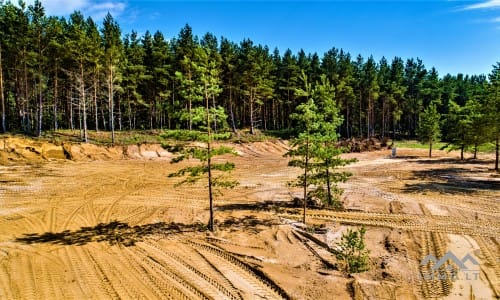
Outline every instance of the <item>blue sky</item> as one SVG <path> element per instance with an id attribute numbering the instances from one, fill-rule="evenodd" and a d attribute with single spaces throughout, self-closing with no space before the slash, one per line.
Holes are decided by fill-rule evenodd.
<path id="1" fill-rule="evenodd" d="M 331 47 L 342 48 L 354 57 L 360 54 L 366 58 L 371 54 L 377 60 L 384 56 L 390 60 L 396 55 L 403 58 L 420 57 L 428 69 L 434 66 L 442 76 L 447 73 L 486 74 L 490 72 L 493 64 L 500 60 L 500 0 L 464 1 L 431 0 L 411 1 L 332 1 L 263 1 L 237 1 L 233 0 L 219 1 L 188 1 L 88 0 L 41 0 L 48 14 L 66 15 L 77 9 L 99 21 L 109 10 L 118 21 L 124 34 L 136 29 L 141 35 L 147 30 L 154 31 L 161 30 L 167 38 L 173 38 L 186 23 L 190 24 L 195 34 L 201 36 L 208 31 L 219 37 L 223 35 L 236 43 L 248 37 L 256 43 L 266 44 L 272 49 L 277 46 L 282 54 L 288 47 L 296 52 L 302 48 L 307 52 L 316 52 L 321 56 Z"/>

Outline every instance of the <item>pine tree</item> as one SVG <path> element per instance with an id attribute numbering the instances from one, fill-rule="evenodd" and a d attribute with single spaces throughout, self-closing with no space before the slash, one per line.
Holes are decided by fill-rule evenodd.
<path id="1" fill-rule="evenodd" d="M 214 109 L 210 110 L 210 103 L 211 99 L 221 93 L 219 71 L 214 62 L 208 59 L 209 54 L 199 47 L 197 51 L 202 51 L 197 55 L 201 56 L 200 62 L 193 64 L 193 68 L 200 74 L 200 79 L 203 87 L 198 91 L 203 98 L 205 103 L 204 109 L 200 109 L 195 111 L 194 119 L 200 120 L 203 124 L 200 128 L 204 130 L 205 134 L 199 137 L 205 142 L 205 147 L 188 146 L 183 148 L 180 155 L 171 162 L 176 163 L 191 158 L 199 160 L 201 164 L 197 166 L 186 167 L 174 173 L 169 174 L 169 177 L 185 177 L 185 179 L 177 184 L 194 183 L 202 179 L 206 179 L 207 181 L 210 215 L 208 225 L 210 231 L 214 231 L 214 216 L 213 203 L 215 194 L 221 194 L 220 188 L 234 188 L 239 182 L 225 178 L 224 173 L 232 170 L 236 167 L 234 163 L 227 161 L 224 163 L 213 163 L 213 157 L 228 154 L 236 155 L 232 148 L 223 146 L 213 147 L 213 140 L 228 137 L 224 134 L 215 134 L 212 132 L 214 123 Z"/>
<path id="2" fill-rule="evenodd" d="M 369 251 L 366 247 L 365 236 L 366 230 L 363 226 L 361 229 L 357 230 L 348 229 L 347 232 L 342 234 L 341 240 L 338 244 L 338 249 L 335 250 L 336 255 L 337 259 L 342 260 L 344 264 L 345 271 L 349 273 L 358 273 L 366 271 L 369 269 Z"/>
<path id="3" fill-rule="evenodd" d="M 311 162 L 313 150 L 315 146 L 313 142 L 314 140 L 314 134 L 316 133 L 319 126 L 318 122 L 319 118 L 317 107 L 313 99 L 313 95 L 312 84 L 308 81 L 308 77 L 302 69 L 301 79 L 304 87 L 296 90 L 297 96 L 305 98 L 305 102 L 297 106 L 296 111 L 291 117 L 293 119 L 298 123 L 299 133 L 297 137 L 293 139 L 291 144 L 292 148 L 284 155 L 292 158 L 287 165 L 294 167 L 299 167 L 304 169 L 304 173 L 298 177 L 296 181 L 290 183 L 293 186 L 302 186 L 303 190 L 303 223 L 306 224 L 306 214 L 308 195 L 308 188 L 310 184 L 309 180 L 310 172 L 313 166 Z"/>
<path id="4" fill-rule="evenodd" d="M 488 76 L 489 80 L 487 101 L 485 103 L 485 111 L 487 123 L 490 129 L 489 134 L 491 140 L 495 141 L 495 165 L 494 169 L 498 172 L 500 172 L 499 166 L 500 146 L 500 79 L 500 62 L 497 62 L 493 67 L 492 72 Z"/>
<path id="5" fill-rule="evenodd" d="M 337 186 L 337 183 L 346 181 L 352 174 L 349 172 L 337 170 L 339 167 L 347 165 L 356 161 L 355 159 L 343 159 L 340 155 L 345 151 L 337 145 L 338 137 L 338 129 L 343 121 L 339 114 L 339 110 L 335 98 L 334 88 L 325 75 L 321 75 L 320 82 L 317 82 L 313 90 L 313 97 L 318 107 L 318 124 L 317 131 L 313 134 L 311 157 L 313 161 L 312 166 L 310 183 L 315 185 L 315 189 L 311 195 L 316 197 L 329 206 L 336 208 L 343 208 L 339 198 L 344 191 Z"/>
<path id="6" fill-rule="evenodd" d="M 110 128 L 113 145 L 115 142 L 115 117 L 114 113 L 115 107 L 115 95 L 119 87 L 119 83 L 121 79 L 121 67 L 120 62 L 122 61 L 123 55 L 122 50 L 121 31 L 119 26 L 109 12 L 105 17 L 103 22 L 102 37 L 104 45 L 104 49 L 105 53 L 104 58 L 104 63 L 106 75 L 106 81 Z"/>
<path id="7" fill-rule="evenodd" d="M 429 143 L 429 157 L 432 157 L 432 147 L 433 143 L 437 141 L 441 135 L 440 130 L 440 115 L 437 111 L 436 105 L 432 102 L 420 115 L 417 131 L 417 135 L 422 143 Z"/>

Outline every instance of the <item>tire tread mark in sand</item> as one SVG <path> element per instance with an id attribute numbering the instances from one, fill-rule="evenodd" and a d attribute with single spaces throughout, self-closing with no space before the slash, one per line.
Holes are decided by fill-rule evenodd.
<path id="1" fill-rule="evenodd" d="M 11 281 L 11 277 L 5 266 L 1 260 L 0 261 L 0 299 L 14 299 L 14 295 L 13 295 L 10 283 Z"/>
<path id="2" fill-rule="evenodd" d="M 234 292 L 227 288 L 222 284 L 210 276 L 200 271 L 198 265 L 194 266 L 188 263 L 182 258 L 169 250 L 164 248 L 159 248 L 159 246 L 146 241 L 141 244 L 146 245 L 158 253 L 168 256 L 177 264 L 190 271 L 190 273 L 196 275 L 191 277 L 192 282 L 200 282 L 199 279 L 200 278 L 210 285 L 211 287 L 216 289 L 217 291 L 230 299 L 234 300 L 241 299 L 238 293 L 234 294 Z M 214 298 L 218 299 L 217 294 Z"/>
<path id="3" fill-rule="evenodd" d="M 161 284 L 159 284 L 159 280 L 144 267 L 138 257 L 127 247 L 121 247 L 118 256 L 119 258 L 123 258 L 125 261 L 133 269 L 130 276 L 134 276 L 137 280 L 137 281 L 141 283 L 144 288 L 143 290 L 144 296 L 149 299 L 159 299 L 165 296 L 161 289 Z M 153 294 L 154 296 L 152 297 L 148 294 Z"/>
<path id="4" fill-rule="evenodd" d="M 37 217 L 30 214 L 19 211 L 18 211 L 11 213 L 14 215 L 18 215 L 27 223 L 30 228 L 29 229 L 37 232 L 41 229 L 46 227 L 45 226 L 44 222 Z"/>
<path id="5" fill-rule="evenodd" d="M 199 290 L 188 281 L 181 277 L 173 270 L 166 264 L 160 261 L 152 256 L 145 250 L 140 248 L 135 248 L 140 251 L 145 258 L 145 261 L 151 269 L 160 274 L 161 274 L 162 279 L 166 276 L 173 282 L 180 286 L 185 292 L 178 288 L 173 289 L 176 290 L 183 295 L 185 299 L 191 299 L 194 297 L 207 300 L 210 299 L 209 297 Z"/>
<path id="6" fill-rule="evenodd" d="M 321 255 L 316 247 L 320 247 L 316 242 L 306 237 L 302 237 L 296 230 L 291 231 L 299 241 L 303 244 L 304 244 L 307 249 L 320 261 L 323 266 L 329 269 L 333 269 L 335 268 L 335 264 L 329 261 L 322 256 Z M 324 246 L 320 246 L 323 247 L 324 249 Z"/>
<path id="7" fill-rule="evenodd" d="M 71 212 L 71 213 L 68 217 L 63 225 L 63 228 L 61 229 L 65 230 L 67 229 L 70 223 L 76 215 L 80 209 L 82 209 L 85 205 L 86 204 L 82 204 Z"/>
<path id="8" fill-rule="evenodd" d="M 55 223 L 56 215 L 56 210 L 57 208 L 53 206 L 51 206 L 49 210 L 48 230 L 48 232 L 52 232 L 56 229 L 54 227 Z"/>
<path id="9" fill-rule="evenodd" d="M 273 299 L 277 299 L 279 298 L 273 291 L 268 289 L 258 280 L 250 274 L 246 272 L 242 269 L 236 266 L 231 262 L 211 252 L 200 249 L 198 252 L 227 278 L 228 280 L 232 282 L 243 298 L 258 299 L 256 298 Z"/>
<path id="10" fill-rule="evenodd" d="M 446 270 L 448 263 L 444 267 L 444 265 L 439 268 L 438 273 L 441 274 L 447 273 L 446 279 L 440 279 L 437 275 L 434 277 L 429 277 L 428 274 L 434 274 L 432 270 L 434 262 L 429 263 L 424 265 L 419 265 L 421 274 L 421 285 L 423 294 L 425 298 L 436 297 L 443 297 L 447 295 L 451 292 L 452 284 L 450 272 Z M 421 262 L 427 255 L 431 254 L 439 258 L 443 256 L 446 250 L 446 247 L 442 238 L 437 232 L 423 232 L 421 235 L 421 247 L 420 251 L 421 257 Z"/>
<path id="11" fill-rule="evenodd" d="M 67 257 L 69 266 L 71 269 L 76 282 L 80 288 L 80 292 L 88 299 L 93 297 L 98 298 L 109 298 L 111 295 L 103 293 L 106 288 L 105 284 L 98 275 L 94 266 L 89 257 L 88 252 L 84 251 L 81 247 L 73 247 L 65 247 Z"/>
<path id="12" fill-rule="evenodd" d="M 192 249 L 203 262 L 208 265 L 215 274 L 219 277 L 230 287 L 234 294 L 238 295 L 239 299 L 243 299 L 240 292 L 239 291 L 229 279 L 225 277 L 225 275 L 218 269 L 216 265 L 215 265 L 210 261 L 197 249 Z"/>
<path id="13" fill-rule="evenodd" d="M 90 251 L 86 250 L 88 257 L 93 264 L 94 269 L 97 271 L 97 274 L 101 280 L 101 281 L 108 296 L 114 299 L 121 299 L 120 295 L 113 285 L 113 283 L 109 278 L 104 271 L 102 267 L 97 261 L 91 254 Z"/>
<path id="14" fill-rule="evenodd" d="M 498 299 L 500 296 L 499 282 L 500 278 L 500 273 L 499 256 L 494 254 L 495 249 L 496 245 L 493 240 L 489 240 L 494 244 L 494 248 L 482 237 L 475 236 L 474 238 L 480 248 L 481 255 L 490 267 L 493 268 L 493 274 L 485 272 L 487 279 L 495 295 Z"/>
<path id="15" fill-rule="evenodd" d="M 122 263 L 121 260 L 115 259 L 116 255 L 110 255 L 112 256 L 106 255 L 106 257 L 101 254 L 96 256 L 90 255 L 93 260 L 96 264 L 96 267 L 105 274 L 106 278 L 108 278 L 110 284 L 120 299 L 139 299 L 138 290 L 135 286 L 136 282 L 134 281 L 127 281 L 128 277 L 125 272 L 129 272 L 129 266 Z M 93 252 L 98 253 L 103 253 L 103 249 L 96 247 Z M 109 255 L 109 249 L 107 253 Z"/>
<path id="16" fill-rule="evenodd" d="M 39 272 L 37 272 L 37 276 L 34 278 L 39 282 L 41 287 L 40 291 L 43 295 L 42 299 L 64 299 L 61 294 L 59 289 L 55 285 L 53 277 L 60 277 L 60 272 L 49 272 L 47 266 L 47 262 L 41 259 L 41 257 L 36 257 L 37 263 L 39 267 Z M 59 278 L 58 282 L 63 282 Z"/>
<path id="17" fill-rule="evenodd" d="M 463 221 L 456 218 L 445 216 L 406 215 L 402 214 L 363 213 L 341 212 L 332 213 L 328 211 L 314 212 L 315 211 L 306 213 L 308 218 L 320 220 L 336 220 L 334 221 L 350 224 L 364 224 L 366 225 L 401 229 L 415 231 L 427 231 L 466 235 L 478 235 L 492 237 L 496 236 L 499 229 L 498 224 L 485 223 L 470 221 Z M 301 219 L 301 215 L 287 213 L 278 215 L 282 217 L 294 219 Z"/>
<path id="18" fill-rule="evenodd" d="M 137 262 L 141 269 L 143 269 L 145 274 L 148 274 L 148 276 L 156 286 L 160 289 L 162 294 L 160 298 L 176 299 L 184 299 L 188 300 L 191 298 L 179 288 L 172 284 L 171 280 L 166 280 L 165 275 L 162 271 L 153 266 L 149 260 L 145 260 L 137 261 L 137 257 L 145 258 L 146 257 L 144 252 L 137 249 L 133 251 L 127 248 L 128 251 L 135 252 L 129 256 L 134 258 Z"/>
<path id="19" fill-rule="evenodd" d="M 258 283 L 267 289 L 275 295 L 286 299 L 290 298 L 284 290 L 273 281 L 269 278 L 261 271 L 255 268 L 232 255 L 228 252 L 214 246 L 197 242 L 191 240 L 187 242 L 195 248 L 205 252 L 208 252 L 220 258 L 234 266 L 238 267 L 237 269 L 242 270 L 238 273 L 244 273 Z"/>
<path id="20" fill-rule="evenodd" d="M 26 273 L 22 274 L 22 283 L 23 291 L 27 294 L 25 294 L 19 298 L 34 299 L 40 299 L 40 295 L 38 293 L 37 283 L 35 275 L 36 275 L 33 265 L 32 258 L 24 255 L 20 259 L 20 261 L 23 266 L 20 270 L 26 270 Z"/>

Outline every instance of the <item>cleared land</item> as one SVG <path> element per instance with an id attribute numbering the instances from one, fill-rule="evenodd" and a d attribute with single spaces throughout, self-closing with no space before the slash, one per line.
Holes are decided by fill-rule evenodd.
<path id="1" fill-rule="evenodd" d="M 287 160 L 282 156 L 288 145 L 280 141 L 234 145 L 240 156 L 232 159 L 238 167 L 233 174 L 241 185 L 216 200 L 216 234 L 209 234 L 203 230 L 208 218 L 206 192 L 203 184 L 174 188 L 175 181 L 166 176 L 181 166 L 169 164 L 170 155 L 156 146 L 130 146 L 126 149 L 78 146 L 65 152 L 54 146 L 36 145 L 29 150 L 29 142 L 9 139 L 3 157 L 6 164 L 0 167 L 0 299 L 107 299 L 111 298 L 186 299 L 347 299 L 351 298 L 396 299 L 444 298 L 453 299 L 494 299 L 500 296 L 500 277 L 498 233 L 500 229 L 500 178 L 491 171 L 491 157 L 481 155 L 482 159 L 458 162 L 456 153 L 436 152 L 436 158 L 426 159 L 426 149 L 398 149 L 398 158 L 389 158 L 390 150 L 346 155 L 358 158 L 359 162 L 348 167 L 355 175 L 343 186 L 346 211 L 308 210 L 308 223 L 323 226 L 318 232 L 302 231 L 297 221 L 301 219 L 300 209 L 290 205 L 290 199 L 301 191 L 287 188 L 286 182 L 298 175 L 299 170 L 287 167 Z M 335 269 L 336 259 L 329 251 L 347 227 L 360 225 L 367 226 L 367 240 L 371 261 L 371 271 L 351 277 Z M 477 278 L 459 276 L 458 280 L 421 278 L 433 265 L 420 265 L 421 260 L 430 253 L 440 257 L 450 250 L 460 259 L 469 253 L 479 262 Z M 447 262 L 442 272 L 457 272 L 457 267 Z M 74 160 L 50 159 L 70 153 Z"/>

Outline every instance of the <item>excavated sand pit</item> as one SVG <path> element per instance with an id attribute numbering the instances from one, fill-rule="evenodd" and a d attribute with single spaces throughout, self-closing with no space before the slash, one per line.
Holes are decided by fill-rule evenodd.
<path id="1" fill-rule="evenodd" d="M 211 235 L 204 230 L 208 217 L 208 202 L 203 184 L 174 188 L 175 180 L 166 176 L 180 167 L 169 162 L 172 155 L 157 145 L 143 145 L 109 148 L 90 145 L 69 145 L 35 144 L 28 140 L 11 140 L 0 154 L 3 164 L 0 169 L 0 299 L 138 299 L 351 299 L 419 299 L 435 297 L 453 299 L 496 299 L 500 292 L 500 278 L 498 233 L 500 229 L 500 180 L 491 170 L 491 157 L 485 156 L 482 160 L 461 162 L 456 160 L 456 153 L 435 152 L 436 158 L 428 159 L 424 150 L 398 149 L 398 158 L 390 159 L 390 150 L 346 155 L 360 160 L 347 168 L 355 175 L 345 185 L 344 202 L 349 211 L 308 210 L 309 224 L 322 225 L 325 229 L 318 233 L 302 232 L 297 221 L 301 219 L 300 209 L 289 206 L 292 196 L 299 191 L 287 188 L 286 183 L 301 171 L 288 167 L 283 155 L 288 145 L 282 141 L 234 145 L 240 156 L 231 159 L 238 166 L 232 175 L 241 182 L 239 186 L 215 200 L 216 232 Z M 342 232 L 351 226 L 366 225 L 371 267 L 369 272 L 349 276 L 335 269 L 336 259 L 326 248 L 334 247 Z M 428 253 L 440 257 L 450 250 L 460 259 L 469 253 L 477 260 L 478 278 L 453 280 L 426 280 L 421 275 L 430 267 L 419 264 Z"/>

